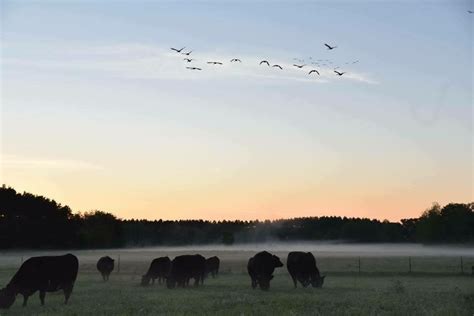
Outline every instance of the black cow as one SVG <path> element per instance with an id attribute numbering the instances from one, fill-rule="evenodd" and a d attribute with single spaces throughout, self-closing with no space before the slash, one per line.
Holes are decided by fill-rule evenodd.
<path id="1" fill-rule="evenodd" d="M 108 256 L 104 256 L 99 259 L 97 263 L 97 268 L 99 272 L 100 272 L 102 276 L 104 281 L 108 281 L 111 273 L 114 269 L 114 259 Z"/>
<path id="2" fill-rule="evenodd" d="M 284 266 L 278 256 L 273 255 L 266 251 L 257 253 L 254 257 L 249 259 L 247 267 L 248 272 L 251 278 L 251 285 L 254 290 L 259 284 L 261 290 L 268 290 L 270 286 L 270 282 L 273 277 L 273 273 L 275 268 Z"/>
<path id="3" fill-rule="evenodd" d="M 316 261 L 312 253 L 308 252 L 289 252 L 287 259 L 287 268 L 293 280 L 295 289 L 297 286 L 297 280 L 306 288 L 309 284 L 316 288 L 321 288 L 324 282 L 325 276 L 321 276 L 319 271 L 316 265 Z"/>
<path id="4" fill-rule="evenodd" d="M 212 256 L 214 257 L 207 258 L 206 261 L 206 275 L 211 274 L 213 278 L 214 278 L 218 275 L 220 263 L 220 259 L 216 256 Z"/>
<path id="5" fill-rule="evenodd" d="M 46 292 L 54 292 L 62 289 L 65 297 L 65 303 L 66 305 L 72 292 L 78 271 L 78 261 L 77 257 L 71 254 L 67 254 L 62 256 L 50 256 L 34 257 L 30 258 L 24 262 L 8 284 L 4 289 L 0 290 L 0 308 L 9 308 L 14 302 L 17 295 L 20 294 L 24 297 L 23 306 L 26 306 L 28 298 L 38 290 L 41 303 L 43 306 Z"/>
<path id="6" fill-rule="evenodd" d="M 195 281 L 194 285 L 198 287 L 199 283 L 203 284 L 206 272 L 206 259 L 202 256 L 198 254 L 194 255 L 183 255 L 175 257 L 172 262 L 170 274 L 167 278 L 167 288 L 174 288 L 176 285 L 180 287 L 186 287 L 192 277 Z"/>
<path id="7" fill-rule="evenodd" d="M 168 275 L 171 269 L 171 262 L 170 258 L 166 256 L 167 257 L 161 257 L 157 258 L 152 261 L 148 270 L 146 274 L 142 276 L 141 285 L 146 286 L 150 284 L 150 279 L 154 285 L 157 278 L 160 285 L 165 279 Z"/>

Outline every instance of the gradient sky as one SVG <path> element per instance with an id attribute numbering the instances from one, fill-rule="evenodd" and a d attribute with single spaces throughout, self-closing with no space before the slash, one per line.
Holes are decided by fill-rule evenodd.
<path id="1" fill-rule="evenodd" d="M 473 200 L 473 15 L 466 12 L 474 9 L 474 1 L 298 1 L 225 1 L 187 2 L 143 1 L 6 1 L 1 1 L 1 182 L 20 190 L 45 195 L 72 207 L 74 211 L 104 210 L 125 218 L 269 219 L 302 216 L 341 215 L 394 220 L 417 216 L 432 203 L 468 202 Z M 309 77 L 304 70 L 290 69 L 294 58 L 330 59 L 348 74 L 339 78 L 329 69 L 321 69 L 321 77 Z M 187 46 L 204 70 L 198 73 L 186 70 L 182 58 L 168 48 Z M 205 64 L 207 60 L 227 61 L 238 56 L 244 63 L 212 67 Z M 283 71 L 257 66 L 261 58 L 285 66 Z M 326 51 L 324 42 L 339 46 L 334 51 Z"/>

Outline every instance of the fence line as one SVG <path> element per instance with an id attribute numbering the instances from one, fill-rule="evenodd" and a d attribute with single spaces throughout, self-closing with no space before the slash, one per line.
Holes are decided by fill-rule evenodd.
<path id="1" fill-rule="evenodd" d="M 317 265 L 322 273 L 356 273 L 361 274 L 365 273 L 400 274 L 451 274 L 470 275 L 474 276 L 474 256 L 459 256 L 419 257 L 415 256 L 373 257 L 352 256 L 318 257 L 316 253 Z M 140 270 L 146 270 L 153 256 L 142 257 L 138 253 L 136 257 L 128 255 L 124 257 L 120 254 L 116 254 L 116 273 L 129 273 Z M 222 271 L 236 272 L 246 272 L 247 255 L 237 256 L 233 253 L 228 257 L 224 254 L 217 253 L 221 260 L 221 267 Z M 15 256 L 6 256 L 0 255 L 0 270 L 4 267 L 18 267 L 26 261 L 30 256 L 22 254 Z M 95 270 L 95 264 L 101 255 L 93 256 L 87 255 L 83 256 L 79 254 L 79 260 L 82 267 L 87 270 Z M 286 265 L 286 257 L 281 257 L 282 262 Z"/>

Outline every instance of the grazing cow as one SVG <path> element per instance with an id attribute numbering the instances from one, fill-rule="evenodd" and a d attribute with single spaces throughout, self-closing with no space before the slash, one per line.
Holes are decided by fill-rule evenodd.
<path id="1" fill-rule="evenodd" d="M 270 282 L 273 277 L 273 273 L 275 268 L 284 266 L 278 256 L 273 255 L 266 251 L 257 253 L 254 257 L 249 259 L 247 267 L 248 272 L 251 278 L 251 285 L 254 290 L 259 284 L 261 290 L 268 290 L 270 286 Z"/>
<path id="2" fill-rule="evenodd" d="M 99 272 L 100 272 L 102 276 L 104 281 L 108 281 L 111 273 L 114 269 L 114 259 L 108 256 L 104 256 L 99 259 L 97 263 L 97 268 Z"/>
<path id="3" fill-rule="evenodd" d="M 170 273 L 167 278 L 167 288 L 174 288 L 176 285 L 180 287 L 184 287 L 188 285 L 191 278 L 194 278 L 195 282 L 194 285 L 198 287 L 199 283 L 203 284 L 205 276 L 206 270 L 206 260 L 202 255 L 197 254 L 195 255 L 186 255 L 178 256 L 174 258 L 171 265 L 171 269 Z"/>
<path id="4" fill-rule="evenodd" d="M 151 279 L 153 285 L 155 283 L 155 279 L 158 279 L 159 285 L 165 280 L 169 273 L 171 269 L 171 262 L 170 258 L 166 256 L 167 257 L 161 257 L 157 258 L 152 261 L 148 270 L 146 274 L 142 276 L 141 285 L 145 286 L 149 285 Z"/>
<path id="5" fill-rule="evenodd" d="M 307 287 L 310 283 L 314 288 L 321 288 L 324 282 L 325 276 L 321 276 L 319 271 L 316 265 L 316 261 L 312 253 L 308 252 L 289 252 L 287 259 L 287 268 L 293 280 L 295 289 L 297 286 L 297 280 L 301 283 L 303 287 Z"/>
<path id="6" fill-rule="evenodd" d="M 212 256 L 214 257 L 207 258 L 206 261 L 206 275 L 211 274 L 214 279 L 217 275 L 218 275 L 220 263 L 220 259 L 216 256 Z"/>
<path id="7" fill-rule="evenodd" d="M 34 257 L 30 258 L 24 262 L 8 284 L 4 289 L 0 290 L 0 308 L 9 308 L 14 302 L 18 293 L 24 296 L 23 306 L 26 306 L 28 298 L 38 290 L 41 304 L 43 306 L 46 292 L 54 292 L 62 289 L 65 297 L 65 303 L 66 305 L 72 292 L 78 271 L 78 261 L 77 257 L 71 254 L 67 254 L 62 256 L 50 256 Z"/>

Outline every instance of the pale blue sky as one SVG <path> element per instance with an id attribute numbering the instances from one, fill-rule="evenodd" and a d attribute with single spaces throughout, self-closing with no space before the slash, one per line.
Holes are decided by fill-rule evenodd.
<path id="1" fill-rule="evenodd" d="M 359 1 L 239 2 L 89 1 L 1 1 L 2 85 L 2 181 L 18 188 L 52 196 L 78 210 L 105 209 L 124 217 L 171 218 L 203 217 L 210 218 L 267 218 L 330 214 L 397 219 L 417 215 L 432 202 L 469 201 L 473 196 L 473 167 L 472 48 L 474 16 L 466 11 L 474 9 L 473 1 Z M 307 70 L 288 69 L 297 57 L 309 61 L 317 59 L 330 59 L 348 74 L 338 79 L 327 66 L 320 78 L 308 77 Z M 186 46 L 204 69 L 199 73 L 186 70 L 182 60 L 168 48 Z M 243 59 L 242 65 L 207 66 L 205 60 L 228 60 L 235 57 Z M 257 66 L 262 58 L 285 66 L 283 71 Z M 324 42 L 339 46 L 334 51 L 326 51 Z M 358 64 L 344 65 L 358 59 Z"/>

